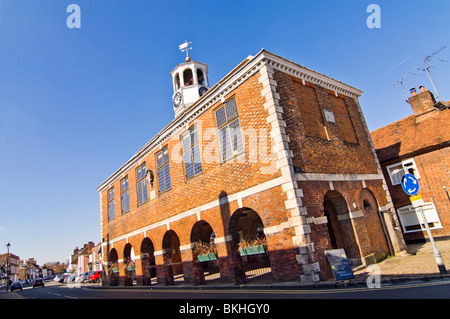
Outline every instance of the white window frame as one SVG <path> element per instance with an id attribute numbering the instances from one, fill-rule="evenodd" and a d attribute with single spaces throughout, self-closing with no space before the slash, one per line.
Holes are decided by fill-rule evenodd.
<path id="1" fill-rule="evenodd" d="M 409 205 L 397 209 L 397 213 L 399 217 L 402 227 L 403 233 L 409 233 L 426 231 L 425 225 L 423 220 L 419 211 L 420 208 Z M 440 220 L 439 215 L 435 207 L 434 203 L 430 202 L 425 202 L 422 206 L 423 211 L 426 219 L 429 224 L 433 222 L 434 226 L 430 227 L 429 226 L 430 230 L 443 228 Z M 405 229 L 410 226 L 419 226 L 420 224 L 420 229 L 409 230 Z M 415 220 L 418 221 L 414 223 L 410 222 Z"/>
<path id="2" fill-rule="evenodd" d="M 336 123 L 336 121 L 334 116 L 334 112 L 330 110 L 324 109 L 324 113 L 326 121 L 332 123 Z"/>
<path id="3" fill-rule="evenodd" d="M 398 168 L 398 170 L 400 165 L 402 167 L 403 173 L 402 178 L 405 174 L 412 173 L 407 170 L 411 168 L 413 169 L 413 174 L 417 179 L 421 179 L 416 165 L 414 159 L 408 159 L 388 166 L 386 167 L 389 175 L 390 179 L 392 185 L 397 185 L 401 184 L 401 177 L 399 181 L 393 178 L 393 170 L 394 168 Z"/>
<path id="4" fill-rule="evenodd" d="M 217 140 L 219 145 L 220 155 L 220 162 L 223 164 L 233 160 L 239 156 L 245 153 L 245 138 L 243 134 L 239 119 L 239 115 L 238 111 L 237 104 L 235 97 L 232 97 L 225 102 L 222 106 L 218 108 L 214 111 L 217 128 Z M 217 115 L 218 111 L 223 109 L 226 117 L 224 123 L 219 123 Z M 235 114 L 229 115 L 228 103 L 232 102 L 234 100 L 234 108 Z M 224 136 L 226 139 L 225 144 L 223 140 Z M 234 128 L 231 126 L 236 126 Z"/>

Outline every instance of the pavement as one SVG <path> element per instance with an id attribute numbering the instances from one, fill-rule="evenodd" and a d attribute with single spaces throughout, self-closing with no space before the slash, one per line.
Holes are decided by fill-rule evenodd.
<path id="1" fill-rule="evenodd" d="M 407 245 L 407 250 L 370 267 L 354 270 L 355 279 L 340 281 L 330 280 L 313 283 L 291 282 L 271 282 L 255 280 L 245 284 L 240 285 L 230 284 L 208 284 L 200 286 L 188 285 L 179 285 L 171 286 L 155 285 L 143 287 L 139 286 L 128 286 L 108 287 L 97 284 L 82 284 L 82 287 L 93 289 L 104 289 L 108 288 L 115 289 L 172 289 L 176 288 L 189 289 L 234 289 L 239 288 L 246 289 L 272 289 L 281 288 L 285 289 L 294 288 L 323 288 L 361 286 L 368 286 L 368 284 L 392 285 L 413 282 L 422 282 L 440 280 L 450 280 L 450 240 L 440 241 L 436 241 L 436 245 L 440 252 L 447 270 L 446 274 L 440 273 L 434 257 L 431 243 L 411 244 Z M 0 290 L 0 299 L 24 299 L 20 295 L 14 292 L 6 292 L 4 288 Z"/>

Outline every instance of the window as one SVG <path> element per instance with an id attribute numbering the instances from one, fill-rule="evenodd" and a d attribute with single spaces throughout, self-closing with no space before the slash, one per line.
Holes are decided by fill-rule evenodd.
<path id="1" fill-rule="evenodd" d="M 183 156 L 185 168 L 185 174 L 187 180 L 201 173 L 202 171 L 201 159 L 199 142 L 198 137 L 197 128 L 195 124 L 194 127 L 190 129 L 186 133 L 182 135 L 182 142 Z"/>
<path id="2" fill-rule="evenodd" d="M 407 206 L 397 209 L 397 210 L 404 233 L 408 233 L 413 232 L 422 231 L 426 230 L 424 221 L 421 216 L 419 209 L 412 206 Z M 422 208 L 427 222 L 430 229 L 437 229 L 442 227 L 438 214 L 433 203 L 431 202 L 422 204 Z"/>
<path id="3" fill-rule="evenodd" d="M 325 110 L 324 111 L 326 121 L 332 123 L 336 123 L 333 111 Z"/>
<path id="4" fill-rule="evenodd" d="M 244 147 L 242 142 L 240 126 L 239 121 L 235 99 L 233 98 L 226 102 L 226 104 L 220 108 L 215 112 L 216 116 L 216 120 L 219 131 L 219 138 L 221 153 L 221 158 L 222 162 L 229 160 L 243 152 L 244 152 Z"/>
<path id="5" fill-rule="evenodd" d="M 126 176 L 121 182 L 121 210 L 122 214 L 127 212 L 130 210 L 129 193 L 128 180 L 128 176 Z"/>
<path id="6" fill-rule="evenodd" d="M 108 192 L 108 216 L 109 220 L 113 220 L 115 217 L 115 212 L 114 195 L 114 188 L 112 187 Z"/>
<path id="7" fill-rule="evenodd" d="M 137 168 L 136 176 L 137 184 L 138 201 L 138 205 L 140 205 L 145 202 L 148 201 L 147 182 L 145 178 L 147 172 L 145 163 L 142 164 L 142 165 Z"/>
<path id="8" fill-rule="evenodd" d="M 162 151 L 157 154 L 157 171 L 159 187 L 159 192 L 162 193 L 170 189 L 171 189 L 171 184 L 170 173 L 169 162 L 168 149 L 166 146 Z"/>
<path id="9" fill-rule="evenodd" d="M 417 168 L 415 164 L 414 159 L 410 159 L 410 160 L 403 161 L 399 163 L 388 166 L 387 165 L 387 170 L 389 174 L 392 185 L 397 185 L 401 184 L 403 176 L 406 174 L 411 174 L 415 176 L 415 177 L 419 179 L 420 177 Z"/>

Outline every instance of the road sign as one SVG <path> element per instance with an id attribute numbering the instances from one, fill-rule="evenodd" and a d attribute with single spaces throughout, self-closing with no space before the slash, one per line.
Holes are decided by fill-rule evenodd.
<path id="1" fill-rule="evenodd" d="M 407 174 L 403 176 L 402 181 L 402 187 L 405 192 L 409 195 L 412 196 L 417 194 L 419 190 L 419 183 L 417 179 L 414 175 L 410 174 Z"/>
<path id="2" fill-rule="evenodd" d="M 421 196 L 422 195 L 414 195 L 416 196 L 411 196 L 410 198 L 411 204 L 412 202 L 413 207 L 418 207 L 424 204 L 424 202 Z"/>

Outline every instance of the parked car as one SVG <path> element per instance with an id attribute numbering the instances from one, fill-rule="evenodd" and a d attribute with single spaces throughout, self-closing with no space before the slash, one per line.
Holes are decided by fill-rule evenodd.
<path id="1" fill-rule="evenodd" d="M 92 271 L 87 271 L 89 272 L 85 272 L 82 277 L 81 282 L 82 283 L 89 282 L 90 278 L 90 275 L 94 272 Z"/>
<path id="2" fill-rule="evenodd" d="M 61 275 L 61 276 L 58 280 L 59 283 L 64 283 L 64 282 L 69 275 L 68 274 L 65 274 Z"/>
<path id="3" fill-rule="evenodd" d="M 90 276 L 89 281 L 92 282 L 97 282 L 95 283 L 99 282 L 102 277 L 102 271 L 94 271 Z"/>
<path id="4" fill-rule="evenodd" d="M 77 275 L 76 274 L 74 281 L 76 283 L 81 283 L 84 275 L 84 273 L 82 273 Z"/>
<path id="5" fill-rule="evenodd" d="M 15 290 L 23 290 L 23 287 L 22 282 L 18 281 L 19 282 L 15 282 L 11 284 L 10 289 L 11 292 Z"/>
<path id="6" fill-rule="evenodd" d="M 40 286 L 45 287 L 45 283 L 43 278 L 37 278 L 36 280 L 35 278 L 33 285 L 33 289 L 38 286 Z"/>
<path id="7" fill-rule="evenodd" d="M 69 284 L 74 283 L 75 283 L 75 280 L 77 276 L 78 275 L 74 274 L 69 276 L 68 276 L 66 280 L 65 279 L 65 283 Z"/>

